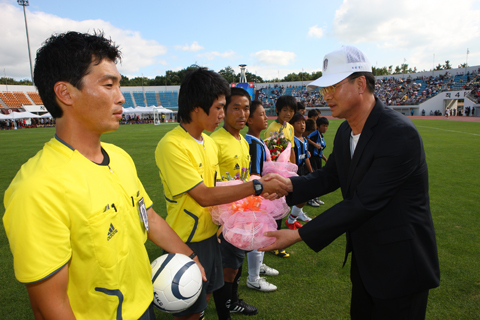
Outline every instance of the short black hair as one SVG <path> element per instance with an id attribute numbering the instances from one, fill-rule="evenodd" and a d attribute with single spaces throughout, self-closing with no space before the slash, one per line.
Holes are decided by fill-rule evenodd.
<path id="1" fill-rule="evenodd" d="M 325 117 L 320 117 L 316 119 L 316 123 L 317 127 L 320 127 L 320 125 L 329 125 L 329 120 Z"/>
<path id="2" fill-rule="evenodd" d="M 275 105 L 277 114 L 280 113 L 280 112 L 283 107 L 287 107 L 287 106 L 293 109 L 295 113 L 297 110 L 297 103 L 296 98 L 290 95 L 281 95 L 277 100 Z"/>
<path id="3" fill-rule="evenodd" d="M 256 110 L 259 106 L 263 106 L 262 102 L 258 100 L 255 100 L 250 103 L 250 111 L 249 118 L 253 117 L 253 115 Z"/>
<path id="4" fill-rule="evenodd" d="M 115 63 L 121 59 L 121 52 L 118 46 L 114 44 L 112 40 L 105 38 L 102 31 L 96 31 L 92 34 L 82 33 L 71 31 L 70 32 L 59 34 L 54 34 L 43 43 L 41 48 L 37 51 L 34 72 L 34 81 L 40 96 L 46 108 L 54 118 L 62 118 L 63 112 L 56 99 L 56 95 L 54 89 L 55 84 L 60 81 L 66 81 L 81 90 L 83 86 L 82 78 L 89 72 L 91 64 L 99 65 L 105 58 Z"/>
<path id="5" fill-rule="evenodd" d="M 314 109 L 312 109 L 308 111 L 308 117 L 310 118 L 316 116 L 318 116 L 318 111 Z"/>
<path id="6" fill-rule="evenodd" d="M 226 103 L 224 107 L 224 108 L 226 112 L 227 108 L 231 101 L 231 97 L 234 96 L 243 96 L 247 97 L 247 98 L 250 103 L 250 95 L 247 91 L 240 87 L 232 87 L 230 91 L 230 96 L 229 94 L 226 98 Z"/>
<path id="7" fill-rule="evenodd" d="M 249 118 L 253 118 L 253 115 L 256 110 L 259 106 L 263 106 L 262 102 L 258 100 L 252 100 L 250 104 L 250 109 Z M 246 126 L 249 126 L 247 120 Z"/>
<path id="8" fill-rule="evenodd" d="M 178 122 L 190 123 L 192 121 L 190 113 L 197 107 L 201 107 L 208 116 L 211 107 L 216 99 L 223 95 L 226 97 L 230 95 L 230 87 L 227 81 L 219 74 L 206 68 L 196 66 L 187 73 L 180 86 L 178 101 Z"/>
<path id="9" fill-rule="evenodd" d="M 312 119 L 306 119 L 305 124 L 306 122 L 306 131 L 314 131 L 316 128 L 316 124 L 314 120 Z"/>
<path id="10" fill-rule="evenodd" d="M 363 76 L 365 76 L 366 79 L 367 89 L 371 94 L 374 94 L 375 88 L 375 78 L 372 72 L 355 72 L 348 77 L 349 81 L 352 81 L 357 78 Z"/>
<path id="11" fill-rule="evenodd" d="M 294 123 L 300 120 L 306 121 L 305 120 L 305 119 L 304 115 L 298 112 L 297 113 L 296 112 L 290 120 L 289 123 L 292 125 L 294 125 Z"/>

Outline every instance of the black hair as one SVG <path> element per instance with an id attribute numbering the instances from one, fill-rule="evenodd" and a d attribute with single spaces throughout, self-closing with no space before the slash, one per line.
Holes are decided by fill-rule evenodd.
<path id="1" fill-rule="evenodd" d="M 316 124 L 314 120 L 312 119 L 308 119 L 304 122 L 306 123 L 306 131 L 314 131 L 316 128 Z"/>
<path id="2" fill-rule="evenodd" d="M 259 106 L 263 106 L 262 102 L 258 100 L 255 100 L 250 103 L 250 111 L 249 118 L 253 117 L 254 112 L 255 112 L 258 107 Z"/>
<path id="3" fill-rule="evenodd" d="M 303 103 L 299 101 L 297 103 L 297 111 L 306 109 Z"/>
<path id="4" fill-rule="evenodd" d="M 229 94 L 226 98 L 226 103 L 224 109 L 227 110 L 227 108 L 231 101 L 231 97 L 234 96 L 245 96 L 248 100 L 250 103 L 250 95 L 247 91 L 240 87 L 234 87 L 229 91 L 231 91 L 230 96 Z"/>
<path id="5" fill-rule="evenodd" d="M 366 79 L 367 89 L 371 94 L 373 94 L 375 89 L 375 78 L 372 72 L 356 72 L 352 74 L 348 77 L 348 78 L 350 82 L 359 77 L 364 76 L 365 76 Z"/>
<path id="6" fill-rule="evenodd" d="M 317 127 L 320 127 L 322 125 L 329 125 L 329 120 L 325 117 L 320 117 L 316 119 L 316 123 Z"/>
<path id="7" fill-rule="evenodd" d="M 277 114 L 281 111 L 283 107 L 289 107 L 293 109 L 295 113 L 296 111 L 297 113 L 297 102 L 295 98 L 295 97 L 288 95 L 281 95 L 277 100 L 275 105 Z"/>
<path id="8" fill-rule="evenodd" d="M 250 102 L 250 109 L 249 118 L 253 118 L 253 115 L 256 110 L 259 106 L 263 106 L 262 102 L 258 100 L 255 100 Z M 249 126 L 247 120 L 246 126 Z"/>
<path id="9" fill-rule="evenodd" d="M 305 120 L 305 119 L 304 115 L 298 112 L 296 113 L 295 113 L 289 122 L 292 125 L 294 125 L 294 123 L 300 120 L 306 121 Z"/>
<path id="10" fill-rule="evenodd" d="M 64 114 L 57 102 L 54 90 L 55 84 L 60 81 L 66 81 L 81 90 L 83 86 L 82 78 L 89 73 L 89 69 L 92 64 L 97 65 L 101 63 L 105 58 L 115 63 L 121 59 L 121 53 L 118 46 L 114 44 L 112 40 L 105 38 L 103 32 L 99 31 L 93 34 L 81 33 L 71 31 L 66 33 L 58 34 L 53 35 L 43 43 L 41 48 L 37 51 L 34 72 L 34 81 L 40 96 L 46 108 L 54 118 L 60 118 Z"/>
<path id="11" fill-rule="evenodd" d="M 312 109 L 308 111 L 308 117 L 311 118 L 318 115 L 318 111 L 314 109 Z"/>
<path id="12" fill-rule="evenodd" d="M 226 97 L 230 95 L 230 87 L 227 81 L 219 74 L 206 68 L 197 66 L 188 72 L 180 85 L 178 101 L 178 115 L 177 117 L 179 122 L 189 123 L 192 121 L 190 113 L 197 107 L 201 107 L 208 116 L 211 107 L 216 99 L 223 95 Z"/>

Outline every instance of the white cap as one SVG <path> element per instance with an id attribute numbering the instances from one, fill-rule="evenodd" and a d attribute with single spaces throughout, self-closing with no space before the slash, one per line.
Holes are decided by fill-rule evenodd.
<path id="1" fill-rule="evenodd" d="M 319 78 L 307 85 L 307 89 L 310 90 L 320 87 L 327 87 L 336 84 L 340 82 L 355 72 L 372 72 L 372 68 L 368 59 L 363 52 L 356 48 L 351 46 L 342 46 L 341 48 L 325 55 L 323 62 L 322 77 Z"/>

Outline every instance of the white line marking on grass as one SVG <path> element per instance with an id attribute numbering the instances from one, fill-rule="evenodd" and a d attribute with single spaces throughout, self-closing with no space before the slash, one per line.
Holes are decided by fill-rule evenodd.
<path id="1" fill-rule="evenodd" d="M 476 136 L 480 136 L 480 134 L 471 133 L 459 131 L 443 129 L 439 128 L 424 126 L 415 126 L 418 127 L 432 129 L 436 129 L 438 130 L 452 132 L 456 133 L 467 134 Z"/>

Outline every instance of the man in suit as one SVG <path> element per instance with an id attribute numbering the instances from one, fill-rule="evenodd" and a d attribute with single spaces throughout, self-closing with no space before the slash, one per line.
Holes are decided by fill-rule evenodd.
<path id="1" fill-rule="evenodd" d="M 270 232 L 265 235 L 278 238 L 274 244 L 262 249 L 266 251 L 289 246 L 302 240 L 317 253 L 341 235 L 347 233 L 346 259 L 352 251 L 351 276 L 352 286 L 351 309 L 351 319 L 425 319 L 429 289 L 439 286 L 440 275 L 435 235 L 429 204 L 428 183 L 428 171 L 421 137 L 411 121 L 399 113 L 385 106 L 374 95 L 375 82 L 370 63 L 363 53 L 356 48 L 346 46 L 325 56 L 323 64 L 323 76 L 308 85 L 310 89 L 318 86 L 334 117 L 347 119 L 338 129 L 334 142 L 334 147 L 325 167 L 306 176 L 290 178 L 290 192 L 287 198 L 288 205 L 294 205 L 341 188 L 343 200 L 298 230 L 283 230 Z"/>

